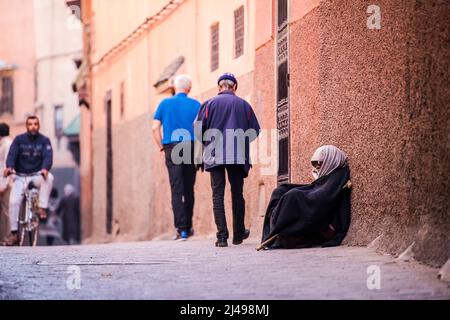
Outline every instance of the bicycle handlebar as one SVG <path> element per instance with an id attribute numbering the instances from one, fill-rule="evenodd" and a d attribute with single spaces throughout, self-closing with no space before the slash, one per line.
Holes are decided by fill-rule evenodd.
<path id="1" fill-rule="evenodd" d="M 35 172 L 37 173 L 26 174 L 22 173 L 18 173 L 14 171 L 10 172 L 9 172 L 8 176 L 12 176 L 25 177 L 30 177 L 34 176 L 43 175 L 43 172 L 41 171 Z"/>

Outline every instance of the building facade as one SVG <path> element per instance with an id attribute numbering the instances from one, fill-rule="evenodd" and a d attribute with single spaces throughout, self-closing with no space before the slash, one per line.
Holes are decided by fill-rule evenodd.
<path id="1" fill-rule="evenodd" d="M 254 236 L 260 236 L 266 204 L 274 187 L 282 182 L 307 183 L 312 181 L 309 159 L 316 148 L 324 144 L 335 144 L 349 155 L 354 188 L 352 198 L 352 224 L 346 243 L 352 245 L 367 245 L 374 240 L 381 251 L 398 254 L 414 243 L 416 258 L 439 266 L 448 259 L 450 222 L 448 208 L 448 90 L 448 3 L 440 1 L 380 1 L 376 6 L 367 1 L 271 0 L 245 0 L 221 1 L 200 0 L 156 1 L 83 0 L 81 4 L 85 29 L 85 61 L 88 66 L 84 83 L 89 107 L 82 112 L 82 168 L 84 204 L 85 237 L 92 241 L 110 241 L 152 239 L 173 233 L 168 179 L 163 159 L 152 143 L 150 127 L 153 113 L 159 102 L 170 94 L 170 77 L 182 73 L 190 74 L 194 79 L 192 95 L 202 101 L 217 93 L 216 78 L 223 72 L 233 72 L 241 82 L 237 94 L 251 102 L 268 138 L 275 132 L 275 139 L 260 138 L 255 146 L 259 159 L 245 185 L 247 222 Z M 207 235 L 215 232 L 208 174 L 200 174 L 197 180 L 194 228 L 201 234 Z M 226 200 L 229 219 L 231 198 L 227 193 Z M 270 164 L 275 157 L 277 165 L 274 171 Z"/>
<path id="2" fill-rule="evenodd" d="M 1 103 L 0 112 L 0 121 L 8 123 L 11 128 L 11 134 L 14 135 L 24 130 L 24 119 L 26 115 L 33 114 L 36 95 L 35 80 L 36 53 L 35 46 L 34 19 L 34 7 L 32 1 L 24 0 L 14 1 L 0 0 L 0 7 L 1 16 L 0 21 L 0 46 L 0 78 L 1 84 L 0 99 Z"/>
<path id="3" fill-rule="evenodd" d="M 65 0 L 33 0 L 34 6 L 36 66 L 36 91 L 35 112 L 41 120 L 41 131 L 50 138 L 54 149 L 54 165 L 52 171 L 55 177 L 55 185 L 61 194 L 65 184 L 71 183 L 79 190 L 79 174 L 78 163 L 79 152 L 77 148 L 77 142 L 72 140 L 64 134 L 64 130 L 70 126 L 79 116 L 78 97 L 73 91 L 72 85 L 77 73 L 77 63 L 82 60 L 82 26 L 80 21 L 67 6 Z"/>
<path id="4" fill-rule="evenodd" d="M 38 115 L 41 123 L 41 132 L 51 139 L 54 150 L 54 164 L 52 172 L 55 176 L 55 185 L 61 192 L 65 184 L 69 183 L 79 185 L 79 179 L 77 159 L 79 153 L 74 146 L 69 144 L 68 138 L 64 136 L 64 129 L 70 125 L 79 115 L 78 98 L 72 89 L 72 84 L 77 72 L 76 60 L 82 60 L 82 27 L 79 19 L 74 20 L 71 13 L 64 0 L 30 0 L 8 1 L 1 0 L 0 5 L 0 11 L 2 15 L 0 22 L 0 29 L 10 31 L 0 33 L 0 70 L 1 94 L 0 121 L 10 124 L 12 137 L 25 131 L 25 120 L 28 115 Z"/>

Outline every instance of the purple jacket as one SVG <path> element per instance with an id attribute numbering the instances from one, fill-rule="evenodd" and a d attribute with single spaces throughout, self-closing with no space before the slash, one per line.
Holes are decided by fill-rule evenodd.
<path id="1" fill-rule="evenodd" d="M 261 129 L 255 114 L 249 103 L 238 97 L 231 91 L 223 91 L 213 98 L 205 102 L 202 106 L 197 117 L 196 126 L 197 139 L 199 139 L 200 125 L 203 139 L 201 140 L 205 146 L 203 156 L 204 165 L 206 171 L 210 171 L 214 167 L 227 164 L 238 164 L 243 165 L 247 174 L 251 167 L 250 152 L 250 143 L 258 137 Z"/>

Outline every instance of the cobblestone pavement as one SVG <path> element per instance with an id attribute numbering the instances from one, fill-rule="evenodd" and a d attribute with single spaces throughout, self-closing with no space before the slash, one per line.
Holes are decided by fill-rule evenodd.
<path id="1" fill-rule="evenodd" d="M 240 246 L 231 246 L 227 248 L 214 248 L 212 240 L 198 239 L 185 242 L 175 241 L 161 241 L 68 247 L 0 248 L 0 299 L 139 299 L 197 300 L 328 299 L 450 299 L 450 285 L 437 279 L 438 270 L 413 262 L 395 262 L 392 256 L 378 254 L 367 248 L 346 247 L 319 249 L 255 251 L 257 240 L 251 240 Z M 369 277 L 368 270 L 369 266 L 379 266 L 381 289 L 369 290 L 367 283 Z M 82 282 L 77 282 L 78 270 Z"/>

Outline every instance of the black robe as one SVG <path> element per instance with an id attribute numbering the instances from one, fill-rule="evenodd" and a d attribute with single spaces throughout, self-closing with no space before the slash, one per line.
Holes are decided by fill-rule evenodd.
<path id="1" fill-rule="evenodd" d="M 267 244 L 265 248 L 295 248 L 315 246 L 319 245 L 325 247 L 339 246 L 345 238 L 350 225 L 350 199 L 351 187 L 349 166 L 334 170 L 331 174 L 320 178 L 309 185 L 301 185 L 285 184 L 274 190 L 265 216 L 262 243 L 272 238 L 274 240 Z"/>
<path id="2" fill-rule="evenodd" d="M 80 215 L 79 197 L 75 195 L 72 195 L 63 197 L 58 208 L 58 215 L 62 216 L 63 226 L 63 238 L 66 242 L 70 242 L 71 239 L 77 241 L 75 242 L 80 242 L 81 238 L 80 225 L 81 222 Z"/>

